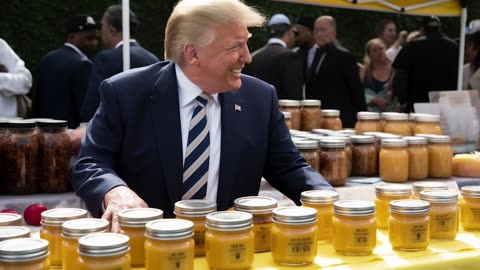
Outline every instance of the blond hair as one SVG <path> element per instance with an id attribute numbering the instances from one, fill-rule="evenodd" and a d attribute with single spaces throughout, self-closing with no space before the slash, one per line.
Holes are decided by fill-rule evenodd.
<path id="1" fill-rule="evenodd" d="M 376 38 L 369 40 L 366 44 L 365 49 L 365 53 L 363 61 L 366 75 L 370 76 L 374 68 L 371 60 L 369 54 L 371 46 L 375 44 L 378 44 L 383 46 L 386 51 L 386 45 L 382 39 L 378 38 Z"/>
<path id="2" fill-rule="evenodd" d="M 183 52 L 183 46 L 188 43 L 200 46 L 205 46 L 211 43 L 215 37 L 213 29 L 216 26 L 234 24 L 244 24 L 248 27 L 255 27 L 264 26 L 266 19 L 257 9 L 248 6 L 239 0 L 181 0 L 175 7 L 167 23 L 165 34 L 165 59 L 179 63 Z"/>

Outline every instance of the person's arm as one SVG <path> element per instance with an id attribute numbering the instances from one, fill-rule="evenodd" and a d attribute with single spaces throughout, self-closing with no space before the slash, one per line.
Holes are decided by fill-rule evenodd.
<path id="1" fill-rule="evenodd" d="M 393 89 L 392 94 L 392 96 L 397 98 L 400 104 L 404 105 L 407 101 L 407 97 L 408 93 L 407 89 L 408 81 L 408 72 L 405 70 L 401 69 L 397 69 L 394 73 L 393 75 L 392 82 Z"/>
<path id="2" fill-rule="evenodd" d="M 4 72 L 0 72 L 0 93 L 6 96 L 19 95 L 27 94 L 29 92 L 32 85 L 32 76 L 29 70 L 25 67 L 25 63 L 20 58 L 5 41 L 0 39 L 0 64 L 4 66 Z"/>

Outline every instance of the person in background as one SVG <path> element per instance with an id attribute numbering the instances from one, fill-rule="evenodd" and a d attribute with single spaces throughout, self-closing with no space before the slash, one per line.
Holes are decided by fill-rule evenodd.
<path id="1" fill-rule="evenodd" d="M 17 109 L 17 95 L 25 95 L 29 93 L 32 85 L 32 76 L 29 70 L 25 66 L 24 62 L 13 50 L 6 41 L 0 38 L 0 117 L 15 117 L 19 116 Z"/>
<path id="2" fill-rule="evenodd" d="M 397 36 L 397 28 L 396 24 L 393 20 L 389 19 L 384 19 L 377 23 L 375 31 L 377 35 L 377 38 L 381 39 L 384 43 L 386 47 L 385 53 L 389 60 L 393 63 L 393 62 L 404 44 L 406 40 L 408 33 L 407 31 L 401 31 Z"/>
<path id="3" fill-rule="evenodd" d="M 80 123 L 80 112 L 87 89 L 92 63 L 87 55 L 94 52 L 97 46 L 98 40 L 98 31 L 99 27 L 91 16 L 83 15 L 77 15 L 70 18 L 66 26 L 67 39 L 63 47 L 48 53 L 41 60 L 37 67 L 37 76 L 35 85 L 36 91 L 34 104 L 35 110 L 35 116 L 41 118 L 49 118 L 67 120 L 69 128 L 76 128 Z"/>
<path id="4" fill-rule="evenodd" d="M 122 11 L 122 5 L 114 5 L 107 8 L 102 18 L 101 23 L 100 37 L 103 45 L 106 49 L 96 55 L 93 65 L 89 81 L 87 93 L 82 107 L 81 116 L 81 122 L 88 122 L 92 117 L 98 108 L 100 101 L 99 86 L 102 81 L 110 77 L 123 71 Z M 159 61 L 156 56 L 144 48 L 134 39 L 138 28 L 139 22 L 135 14 L 130 11 L 130 67 L 135 68 L 150 65 Z"/>
<path id="5" fill-rule="evenodd" d="M 273 85 L 277 91 L 278 99 L 293 99 L 298 100 L 303 99 L 303 76 L 301 62 L 299 56 L 289 49 L 295 44 L 295 38 L 294 29 L 289 19 L 283 14 L 274 14 L 268 22 L 268 27 L 270 38 L 266 45 L 252 54 L 252 63 L 246 65 L 242 73 L 261 79 Z"/>
<path id="6" fill-rule="evenodd" d="M 466 47 L 466 58 L 468 59 L 468 63 L 464 65 L 463 70 L 464 68 L 463 77 L 463 89 L 471 89 L 480 90 L 480 30 L 478 30 L 468 35 Z"/>
<path id="7" fill-rule="evenodd" d="M 304 78 L 304 82 L 306 82 L 306 75 L 309 71 L 313 61 L 317 47 L 314 36 L 314 28 L 315 18 L 311 16 L 304 16 L 299 18 L 294 26 L 296 39 L 296 45 L 298 49 L 296 53 L 300 56 L 302 63 Z"/>

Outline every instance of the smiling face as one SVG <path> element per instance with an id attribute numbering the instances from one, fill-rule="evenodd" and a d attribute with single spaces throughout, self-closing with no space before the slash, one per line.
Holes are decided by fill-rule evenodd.
<path id="1" fill-rule="evenodd" d="M 368 55 L 369 57 L 373 62 L 382 61 L 386 59 L 385 49 L 385 45 L 379 40 L 376 42 L 374 42 L 369 46 L 368 51 Z"/>
<path id="2" fill-rule="evenodd" d="M 396 25 L 393 23 L 389 23 L 385 25 L 385 26 L 382 33 L 381 38 L 388 46 L 390 46 L 395 42 L 397 38 L 397 34 Z"/>

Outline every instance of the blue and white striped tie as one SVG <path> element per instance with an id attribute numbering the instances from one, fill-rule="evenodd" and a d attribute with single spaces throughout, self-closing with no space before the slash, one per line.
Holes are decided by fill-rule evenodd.
<path id="1" fill-rule="evenodd" d="M 207 93 L 201 93 L 196 99 L 197 104 L 195 108 L 191 119 L 184 165 L 183 178 L 183 193 L 182 200 L 193 199 L 205 199 L 206 195 L 209 165 L 210 141 L 206 112 L 206 106 L 210 97 Z"/>

